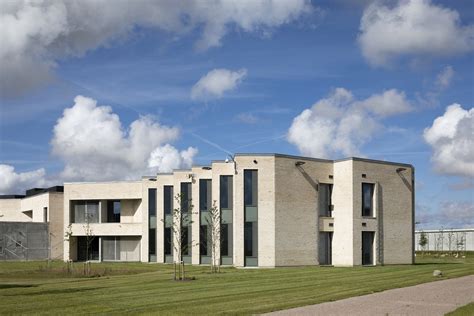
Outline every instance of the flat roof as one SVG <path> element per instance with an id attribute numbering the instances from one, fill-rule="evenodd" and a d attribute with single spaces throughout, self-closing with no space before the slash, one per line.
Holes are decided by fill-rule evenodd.
<path id="1" fill-rule="evenodd" d="M 45 193 L 63 193 L 64 191 L 64 186 L 51 186 L 53 187 L 45 188 L 33 188 L 26 190 L 25 195 L 0 195 L 0 199 L 19 199 L 26 198 L 38 195 Z"/>

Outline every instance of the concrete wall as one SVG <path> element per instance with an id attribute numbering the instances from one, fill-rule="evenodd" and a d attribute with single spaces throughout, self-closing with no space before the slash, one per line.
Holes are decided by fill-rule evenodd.
<path id="1" fill-rule="evenodd" d="M 417 251 L 445 251 L 443 252 L 452 251 L 474 251 L 474 228 L 469 229 L 451 229 L 435 230 L 415 231 L 415 247 Z M 423 231 L 426 235 L 428 242 L 424 249 L 419 245 L 420 236 Z"/>
<path id="2" fill-rule="evenodd" d="M 276 266 L 313 265 L 318 264 L 318 247 L 319 227 L 318 192 L 316 188 L 318 182 L 325 183 L 330 183 L 334 181 L 328 177 L 333 174 L 333 166 L 332 162 L 317 161 L 309 159 L 298 159 L 277 157 L 275 161 L 275 197 L 276 201 L 275 210 L 276 214 L 275 223 L 276 249 Z M 294 165 L 298 161 L 306 162 L 298 168 Z"/>
<path id="3" fill-rule="evenodd" d="M 333 213 L 334 221 L 334 229 L 332 249 L 332 263 L 337 266 L 350 266 L 354 265 L 354 252 L 356 247 L 353 243 L 354 231 L 353 226 L 354 226 L 353 203 L 354 196 L 353 169 L 353 164 L 352 160 L 335 162 L 334 167 L 334 185 L 332 198 L 334 207 Z"/>
<path id="4" fill-rule="evenodd" d="M 45 223 L 19 222 L 0 222 L 0 260 L 43 260 L 48 258 L 48 225 Z"/>

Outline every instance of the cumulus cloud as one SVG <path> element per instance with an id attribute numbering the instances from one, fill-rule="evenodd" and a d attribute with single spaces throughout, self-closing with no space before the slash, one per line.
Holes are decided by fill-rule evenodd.
<path id="1" fill-rule="evenodd" d="M 0 194 L 23 194 L 25 190 L 34 187 L 40 187 L 44 186 L 46 182 L 45 178 L 46 172 L 43 168 L 32 171 L 16 173 L 13 166 L 8 165 L 4 164 L 0 164 Z"/>
<path id="2" fill-rule="evenodd" d="M 133 1 L 119 0 L 110 5 L 110 1 L 96 0 L 68 1 L 64 0 L 54 1 L 47 0 L 33 1 L 3 1 L 0 16 L 0 35 L 2 42 L 0 53 L 0 96 L 13 96 L 42 84 L 51 77 L 58 60 L 70 57 L 79 57 L 98 47 L 109 45 L 115 41 L 131 35 L 138 27 L 153 28 L 161 30 L 178 38 L 184 36 L 194 30 L 203 30 L 196 43 L 196 47 L 202 50 L 221 45 L 223 37 L 231 30 L 268 34 L 274 29 L 284 24 L 289 23 L 312 11 L 310 0 L 279 1 L 275 0 L 259 1 L 222 0 L 212 2 L 179 0 L 167 1 L 139 0 Z"/>
<path id="3" fill-rule="evenodd" d="M 241 69 L 236 71 L 232 71 L 227 69 L 213 69 L 203 76 L 199 80 L 191 89 L 191 97 L 193 100 L 204 99 L 217 98 L 221 98 L 225 92 L 234 90 L 241 82 L 247 74 L 247 69 Z"/>
<path id="4" fill-rule="evenodd" d="M 166 145 L 158 147 L 152 151 L 148 160 L 148 167 L 153 170 L 157 172 L 169 172 L 174 169 L 185 168 L 189 168 L 192 166 L 193 158 L 197 153 L 198 151 L 195 147 L 190 147 L 186 150 L 180 152 L 175 148 L 167 143 Z"/>
<path id="5" fill-rule="evenodd" d="M 149 160 L 155 150 L 165 147 L 168 151 L 162 155 L 172 152 L 171 149 L 177 150 L 169 144 L 179 138 L 179 128 L 161 125 L 151 117 L 143 116 L 131 123 L 128 129 L 124 129 L 117 114 L 113 113 L 110 106 L 98 106 L 96 100 L 78 95 L 73 106 L 64 110 L 63 116 L 58 120 L 54 128 L 54 134 L 51 142 L 53 155 L 61 159 L 64 163 L 64 169 L 60 176 L 66 180 L 111 180 L 137 178 L 146 173 L 154 171 L 149 168 Z M 181 159 L 175 161 L 175 167 L 190 166 L 193 156 L 189 151 L 182 152 Z M 157 170 L 170 170 L 160 166 L 157 161 L 152 167 Z"/>
<path id="6" fill-rule="evenodd" d="M 412 0 L 404 1 L 400 0 L 393 6 L 389 6 L 377 1 L 368 6 L 364 11 L 360 24 L 360 32 L 358 39 L 363 55 L 374 66 L 385 66 L 399 57 L 406 56 L 428 56 L 439 57 L 457 55 L 472 51 L 474 47 L 474 25 L 462 25 L 458 12 L 432 3 L 428 0 Z"/>
<path id="7" fill-rule="evenodd" d="M 394 89 L 386 91 L 380 94 L 375 94 L 364 100 L 357 101 L 351 92 L 343 88 L 336 88 L 328 97 L 318 101 L 310 108 L 305 110 L 294 119 L 287 136 L 288 141 L 296 146 L 302 154 L 315 157 L 327 158 L 342 154 L 346 156 L 360 155 L 359 148 L 372 138 L 375 131 L 381 127 L 381 120 L 386 117 L 410 111 L 412 107 L 406 99 L 405 94 Z"/>
<path id="8" fill-rule="evenodd" d="M 445 113 L 434 120 L 432 126 L 425 129 L 423 135 L 426 142 L 432 147 L 433 153 L 431 158 L 436 171 L 443 174 L 464 176 L 469 177 L 474 177 L 474 109 L 466 110 L 462 108 L 460 104 L 452 104 L 446 108 Z"/>

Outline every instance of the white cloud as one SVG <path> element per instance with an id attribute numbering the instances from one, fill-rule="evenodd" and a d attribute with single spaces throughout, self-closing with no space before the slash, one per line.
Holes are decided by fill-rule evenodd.
<path id="1" fill-rule="evenodd" d="M 458 104 L 452 104 L 446 108 L 445 113 L 434 120 L 432 126 L 425 129 L 423 135 L 426 142 L 431 145 L 433 150 L 432 161 L 437 172 L 444 174 L 474 177 L 474 109 L 465 110 Z"/>
<path id="2" fill-rule="evenodd" d="M 185 0 L 163 1 L 138 0 L 134 1 L 118 0 L 111 5 L 108 0 L 56 1 L 3 1 L 0 16 L 0 35 L 2 42 L 0 53 L 0 96 L 12 96 L 43 84 L 51 75 L 51 70 L 55 67 L 58 60 L 69 57 L 79 57 L 98 47 L 110 45 L 114 41 L 131 35 L 137 27 L 154 28 L 164 31 L 179 38 L 197 29 L 203 32 L 195 44 L 200 50 L 221 45 L 222 38 L 232 29 L 247 32 L 267 34 L 277 27 L 296 20 L 303 15 L 312 11 L 310 0 L 280 1 L 276 0 L 260 1 L 225 0 L 209 2 L 205 1 L 189 1 Z"/>
<path id="3" fill-rule="evenodd" d="M 179 128 L 161 125 L 150 117 L 144 116 L 132 122 L 127 130 L 123 128 L 118 115 L 112 112 L 112 108 L 108 106 L 98 106 L 95 100 L 81 96 L 77 96 L 73 107 L 65 109 L 63 115 L 57 122 L 54 128 L 54 134 L 51 142 L 53 155 L 60 158 L 65 165 L 60 177 L 66 180 L 112 180 L 137 178 L 151 171 L 148 165 L 151 154 L 154 150 L 163 146 L 174 149 L 169 143 L 175 141 L 179 136 Z M 187 166 L 191 164 L 193 156 L 184 152 L 181 160 L 176 161 L 178 166 Z M 163 167 L 155 164 L 152 168 L 159 169 Z"/>
<path id="4" fill-rule="evenodd" d="M 167 143 L 166 145 L 158 147 L 152 151 L 148 160 L 148 167 L 153 170 L 160 173 L 165 172 L 170 172 L 174 169 L 185 168 L 191 168 L 194 156 L 197 154 L 198 150 L 194 147 L 190 147 L 186 150 L 180 152 L 175 148 Z"/>
<path id="5" fill-rule="evenodd" d="M 409 112 L 413 109 L 409 101 L 407 100 L 404 92 L 400 92 L 394 88 L 389 90 L 385 91 L 381 94 L 376 94 L 372 96 L 361 102 L 361 105 L 366 108 L 370 111 L 377 115 L 384 117 Z"/>
<path id="6" fill-rule="evenodd" d="M 374 2 L 365 9 L 360 24 L 360 33 L 358 39 L 363 55 L 372 65 L 379 66 L 388 65 L 392 61 L 402 56 L 451 56 L 465 53 L 474 50 L 474 25 L 462 25 L 457 11 L 433 4 L 428 0 L 413 0 L 403 1 L 399 0 L 394 6 L 390 7 L 380 2 Z"/>
<path id="7" fill-rule="evenodd" d="M 234 90 L 241 82 L 245 78 L 247 74 L 247 69 L 241 69 L 237 71 L 233 71 L 226 69 L 213 69 L 203 76 L 199 80 L 191 89 L 191 97 L 193 100 L 214 98 L 221 98 L 225 92 Z"/>
<path id="8" fill-rule="evenodd" d="M 454 76 L 454 71 L 452 67 L 450 66 L 446 66 L 437 76 L 436 81 L 436 85 L 438 89 L 443 90 L 449 87 Z"/>
<path id="9" fill-rule="evenodd" d="M 416 205 L 416 221 L 420 223 L 420 227 L 426 229 L 433 228 L 431 229 L 452 228 L 471 228 L 474 224 L 474 203 L 471 201 L 441 201 L 434 211 L 427 207 L 422 205 Z"/>
<path id="10" fill-rule="evenodd" d="M 381 118 L 406 112 L 412 109 L 404 93 L 392 89 L 379 94 L 375 94 L 362 101 L 355 100 L 351 92 L 343 88 L 336 88 L 327 98 L 319 100 L 310 108 L 305 110 L 294 119 L 287 136 L 288 141 L 297 146 L 300 152 L 305 155 L 324 158 L 333 157 L 340 154 L 347 156 L 360 155 L 359 148 L 372 138 L 374 134 L 381 126 Z"/>
<path id="11" fill-rule="evenodd" d="M 40 187 L 44 186 L 46 182 L 45 178 L 46 172 L 43 168 L 32 171 L 16 173 L 13 166 L 8 165 L 4 164 L 0 164 L 0 194 L 24 194 L 24 190 L 35 187 Z"/>

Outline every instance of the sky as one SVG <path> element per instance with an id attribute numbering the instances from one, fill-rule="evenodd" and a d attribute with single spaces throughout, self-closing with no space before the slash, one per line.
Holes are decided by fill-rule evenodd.
<path id="1" fill-rule="evenodd" d="M 355 156 L 413 164 L 416 171 L 416 214 L 419 228 L 474 227 L 474 3 L 470 1 L 342 1 L 269 0 L 265 1 L 150 1 L 100 1 L 6 1 L 0 5 L 0 194 L 20 194 L 27 188 L 56 185 L 66 182 L 132 179 L 194 165 L 207 165 L 235 153 L 279 153 L 333 159 Z"/>

